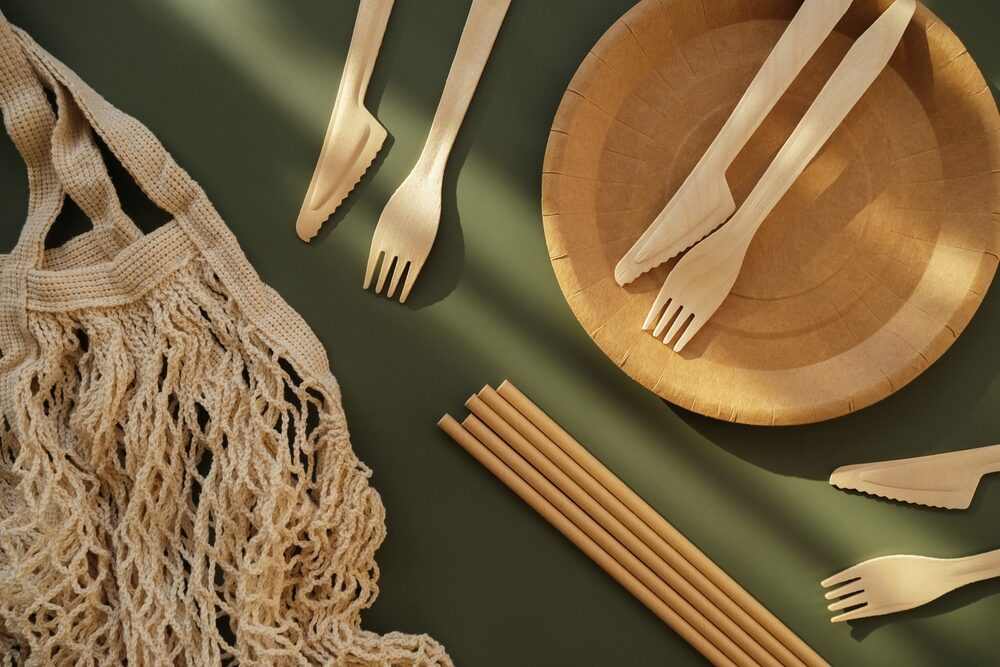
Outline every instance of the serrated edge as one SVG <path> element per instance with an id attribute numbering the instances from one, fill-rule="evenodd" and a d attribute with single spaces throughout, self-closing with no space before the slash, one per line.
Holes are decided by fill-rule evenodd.
<path id="1" fill-rule="evenodd" d="M 332 207 L 326 206 L 319 209 L 309 209 L 316 212 L 317 216 L 325 214 L 322 220 L 317 223 L 314 229 L 309 230 L 309 233 L 303 235 L 302 230 L 297 230 L 299 237 L 307 243 L 317 236 L 324 225 L 340 206 L 357 187 L 374 163 L 381 151 L 384 143 L 373 152 L 370 160 L 358 174 L 352 185 L 339 199 Z M 304 200 L 303 205 L 306 205 Z"/>
<path id="2" fill-rule="evenodd" d="M 842 490 L 853 491 L 870 496 L 879 497 L 888 500 L 916 506 L 929 507 L 948 510 L 961 511 L 963 508 L 932 503 L 909 500 L 870 490 L 839 484 L 831 481 L 830 485 Z"/>
<path id="3" fill-rule="evenodd" d="M 624 283 L 620 283 L 620 286 L 627 286 L 645 274 L 655 269 L 681 254 L 689 250 L 725 225 L 733 216 L 728 216 L 715 226 L 705 231 L 701 230 L 708 225 L 702 225 L 692 228 L 677 244 L 684 243 L 685 245 L 666 258 L 651 265 L 646 265 L 630 262 L 631 266 L 636 269 L 642 269 L 636 274 Z M 651 242 L 650 238 L 639 248 L 640 252 Z M 635 245 L 642 242 L 641 237 Z M 632 252 L 631 248 L 626 257 Z M 617 283 L 617 274 L 615 278 Z"/>

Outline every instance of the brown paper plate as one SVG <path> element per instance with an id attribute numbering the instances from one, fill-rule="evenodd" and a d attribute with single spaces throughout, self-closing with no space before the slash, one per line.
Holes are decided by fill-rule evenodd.
<path id="1" fill-rule="evenodd" d="M 800 424 L 837 417 L 875 403 L 910 382 L 947 350 L 971 319 L 995 275 L 1000 238 L 998 188 L 1000 169 L 1000 116 L 987 82 L 957 37 L 922 5 L 892 62 L 760 229 L 731 296 L 680 356 L 639 328 L 670 266 L 658 268 L 624 289 L 614 282 L 613 267 L 672 196 L 718 132 L 801 3 L 795 0 L 643 0 L 611 27 L 584 60 L 566 93 L 552 127 L 543 172 L 542 202 L 547 243 L 556 276 L 575 315 L 601 349 L 630 376 L 665 399 L 706 416 L 749 424 Z M 727 173 L 737 204 L 745 198 L 856 37 L 890 4 L 890 0 L 858 0 Z"/>

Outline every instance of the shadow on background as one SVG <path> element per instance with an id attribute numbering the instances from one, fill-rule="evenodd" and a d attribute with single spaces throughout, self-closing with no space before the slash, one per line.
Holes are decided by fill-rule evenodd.
<path id="1" fill-rule="evenodd" d="M 1000 579 L 991 579 L 962 587 L 932 602 L 917 608 L 894 614 L 879 616 L 848 622 L 851 629 L 851 635 L 857 642 L 862 642 L 874 633 L 895 623 L 931 618 L 952 612 L 1000 593 Z M 942 647 L 942 654 L 948 647 Z"/>
<path id="2" fill-rule="evenodd" d="M 352 191 L 323 226 L 312 243 L 323 243 L 351 213 L 356 203 L 364 198 L 365 194 L 390 152 L 395 140 L 392 129 L 387 127 L 387 137 L 375 159 Z M 391 72 L 400 52 L 398 41 L 386 38 L 380 50 L 365 98 L 365 106 L 384 127 L 384 122 L 379 116 L 379 109 L 389 81 Z M 321 21 L 302 21 L 301 28 L 312 33 L 310 37 L 318 43 L 324 43 L 329 39 L 324 33 L 328 30 Z M 356 13 L 350 3 L 339 3 L 335 10 L 342 31 L 348 26 L 352 26 Z M 386 29 L 387 36 L 395 30 L 405 29 L 405 25 L 401 25 L 401 20 L 391 14 Z M 329 106 L 331 114 L 340 83 L 331 86 Z M 321 138 L 316 151 L 317 160 L 322 143 Z M 346 61 L 347 53 L 346 49 L 343 55 Z M 306 191 L 303 187 L 303 197 Z"/>
<path id="3" fill-rule="evenodd" d="M 995 332 L 1000 329 L 1000 292 L 993 286 L 965 331 L 941 359 L 905 387 L 881 402 L 839 419 L 810 425 L 775 428 L 742 426 L 710 419 L 671 405 L 671 409 L 690 426 L 710 441 L 753 464 L 781 474 L 824 481 L 835 468 L 842 465 L 909 457 L 981 446 L 1000 440 L 1000 432 L 989 433 L 988 424 L 978 429 L 975 421 L 983 398 L 1000 373 L 1000 346 L 996 345 Z M 971 432 L 973 440 L 960 440 L 963 430 Z"/>
<path id="4" fill-rule="evenodd" d="M 432 430 L 406 431 L 411 422 L 441 408 L 441 398 L 487 368 L 518 359 L 517 341 L 498 341 L 511 349 L 495 350 L 488 359 L 472 358 L 457 321 L 404 329 L 405 347 L 391 326 L 397 304 L 381 304 L 360 314 L 374 316 L 355 327 L 341 325 L 339 315 L 327 315 L 333 297 L 287 268 L 302 264 L 301 244 L 290 231 L 326 130 L 301 126 L 243 70 L 196 37 L 162 5 L 127 4 L 137 18 L 133 23 L 113 20 L 120 7 L 65 8 L 66 34 L 49 31 L 53 45 L 73 44 L 80 61 L 66 60 L 99 90 L 121 90 L 119 79 L 135 84 L 114 101 L 140 118 L 162 117 L 164 106 L 182 119 L 183 129 L 171 126 L 169 146 L 181 164 L 193 167 L 228 220 L 239 220 L 248 252 L 264 277 L 315 322 L 348 384 L 345 398 L 358 451 L 378 472 L 376 482 L 389 508 L 389 541 L 380 553 L 386 601 L 365 615 L 370 628 L 424 628 L 454 648 L 456 658 L 479 655 L 498 632 L 473 614 L 435 612 L 428 628 L 421 620 L 430 599 L 488 600 L 497 619 L 530 591 L 542 591 L 535 614 L 544 614 L 550 604 L 565 618 L 542 631 L 551 646 L 572 642 L 621 651 L 617 633 L 581 637 L 572 620 L 593 608 L 585 596 L 604 593 L 628 600 L 611 581 L 588 580 L 585 594 L 561 572 L 522 566 L 523 536 L 539 538 L 531 564 L 558 565 L 572 572 L 578 562 L 567 557 L 556 560 L 541 539 L 550 536 L 550 529 L 521 519 L 502 526 L 503 539 L 466 545 L 497 526 L 480 529 L 482 517 L 447 495 L 477 490 L 489 476 L 458 452 L 409 445 Z M 641 392 L 575 328 L 566 308 L 556 313 L 536 308 L 494 274 L 465 268 L 457 186 L 473 146 L 528 199 L 539 202 L 541 166 L 550 122 L 575 66 L 597 38 L 632 2 L 607 2 L 589 9 L 575 30 L 563 30 L 567 16 L 580 14 L 578 0 L 514 3 L 495 50 L 500 59 L 490 63 L 457 144 L 446 179 L 442 231 L 411 301 L 417 310 L 442 300 L 462 279 L 476 295 L 537 339 L 563 365 L 572 367 L 607 392 L 606 409 L 618 419 L 633 419 L 649 437 L 634 446 L 668 446 L 662 436 L 675 414 L 702 438 L 754 465 L 782 474 L 820 480 L 841 464 L 986 444 L 992 436 L 964 423 L 962 433 L 983 439 L 959 443 L 954 424 L 975 418 L 975 408 L 996 374 L 1000 353 L 987 337 L 1000 324 L 1000 303 L 994 289 L 964 335 L 942 359 L 908 387 L 876 407 L 826 424 L 782 429 L 758 429 L 713 421 L 673 408 L 656 411 L 639 400 Z M 410 96 L 415 112 L 433 113 L 464 17 L 464 11 L 446 27 L 454 39 L 434 52 L 412 79 L 394 77 L 393 66 L 403 56 L 402 35 L 415 30 L 436 34 L 434 8 L 419 25 L 409 23 L 424 14 L 422 0 L 397 4 L 367 99 L 376 116 L 389 79 Z M 783 522 L 788 533 L 801 536 L 801 550 L 830 563 L 846 556 L 801 516 L 727 469 L 711 470 L 714 481 L 751 515 Z M 358 3 L 275 3 L 306 46 L 343 56 Z M 157 31 L 140 62 L 102 62 L 101 49 L 82 49 L 70 36 L 82 22 L 128 32 L 136 25 Z M 388 144 L 374 167 L 323 232 L 322 241 L 337 245 L 345 216 L 371 205 L 383 206 L 396 184 L 380 184 L 377 172 L 387 158 Z M 397 377 L 362 356 L 386 348 L 385 367 L 413 347 L 438 360 L 407 359 L 414 376 L 436 371 L 434 392 L 420 391 L 412 380 L 376 389 L 379 380 Z M 538 216 L 532 219 L 491 221 L 530 229 L 532 243 L 524 248 L 524 265 L 545 266 L 547 282 L 537 287 L 546 297 L 559 293 L 549 269 Z M 441 527 L 419 524 L 419 511 L 440 510 L 436 520 L 465 519 L 448 556 L 425 550 Z M 636 647 L 661 642 L 683 658 L 683 645 L 638 608 L 633 639 Z M 519 131 L 516 137 L 484 127 L 489 99 L 523 90 L 505 127 Z M 462 554 L 478 555 L 493 550 L 492 570 L 468 597 L 453 592 L 475 568 L 461 565 Z M 964 589 L 914 614 L 943 612 L 997 591 L 995 582 Z M 713 450 L 678 439 L 669 454 L 680 463 L 703 469 Z M 539 639 L 526 628 L 523 641 L 488 654 L 512 664 L 532 664 L 525 652 Z M 360 284 L 364 266 L 359 259 L 353 266 L 328 268 L 321 276 Z M 338 78 L 332 72 L 328 89 L 316 92 L 316 109 L 328 116 Z M 249 143 L 269 129 L 260 146 L 229 146 L 235 121 Z M 517 38 L 542 33 L 547 37 L 512 58 Z M 501 491 L 501 508 L 520 518 L 531 513 Z M 403 406 L 392 427 L 381 411 L 385 404 Z M 893 620 L 858 623 L 865 636 Z M 414 473 L 434 466 L 438 478 L 413 481 Z M 581 604 L 563 605 L 557 595 L 576 591 Z M 160 86 L 187 93 L 183 98 L 165 99 Z M 557 556 L 567 556 L 573 548 L 559 541 Z M 130 44 L 140 37 L 115 35 L 112 40 Z M 479 498 L 487 505 L 495 484 Z M 252 196 L 254 188 L 263 189 L 269 197 Z M 455 626 L 432 627 L 448 618 Z M 140 225 L 156 216 L 142 212 Z M 198 78 L 183 72 L 200 69 Z M 448 476 L 449 484 L 431 484 Z"/>

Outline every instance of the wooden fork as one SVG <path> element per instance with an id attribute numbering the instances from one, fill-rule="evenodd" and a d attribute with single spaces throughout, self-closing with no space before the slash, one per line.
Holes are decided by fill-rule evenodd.
<path id="1" fill-rule="evenodd" d="M 400 302 L 405 302 L 432 248 L 440 222 L 444 172 L 449 156 L 510 4 L 510 0 L 474 0 L 426 143 L 415 167 L 390 199 L 382 213 L 374 234 L 363 286 L 365 290 L 370 286 L 380 259 L 381 267 L 375 289 L 379 294 L 392 273 L 387 296 L 392 299 L 405 273 Z"/>
<path id="2" fill-rule="evenodd" d="M 832 618 L 833 623 L 898 612 L 924 605 L 960 587 L 976 582 L 1000 576 L 1000 549 L 973 556 L 954 559 L 942 559 L 909 555 L 894 555 L 872 559 L 851 567 L 821 583 L 824 588 L 836 587 L 824 594 L 827 600 L 841 598 L 827 607 L 832 611 L 849 610 Z"/>
<path id="3" fill-rule="evenodd" d="M 689 251 L 669 274 L 643 325 L 644 330 L 653 329 L 653 335 L 658 338 L 667 329 L 663 342 L 668 345 L 679 334 L 674 350 L 679 353 L 721 306 L 737 279 L 750 243 L 762 223 L 883 70 L 897 47 L 915 11 L 915 0 L 896 0 L 882 16 L 856 41 L 746 201 L 729 222 Z"/>
<path id="4" fill-rule="evenodd" d="M 623 286 L 691 247 L 729 219 L 737 209 L 726 175 L 728 169 L 777 103 L 850 7 L 854 0 L 805 0 L 802 4 L 721 130 L 689 176 L 648 228 L 615 267 L 616 281 Z"/>

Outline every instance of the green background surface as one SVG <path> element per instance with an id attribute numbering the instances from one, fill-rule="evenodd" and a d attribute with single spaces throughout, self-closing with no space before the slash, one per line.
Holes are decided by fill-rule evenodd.
<path id="1" fill-rule="evenodd" d="M 540 220 L 540 174 L 547 134 L 562 93 L 585 53 L 634 0 L 515 0 L 449 166 L 441 235 L 409 305 L 403 306 L 360 290 L 370 239 L 380 211 L 420 153 L 470 0 L 397 0 L 367 100 L 392 135 L 374 168 L 310 247 L 299 242 L 292 229 L 326 126 L 358 5 L 357 0 L 46 0 L 5 0 L 2 10 L 117 105 L 145 121 L 208 192 L 261 274 L 311 323 L 326 346 L 341 384 L 356 451 L 371 467 L 387 507 L 389 535 L 380 554 L 382 596 L 364 620 L 370 629 L 430 633 L 445 643 L 458 664 L 481 666 L 694 665 L 701 657 L 434 427 L 444 411 L 464 416 L 463 402 L 474 389 L 510 377 L 705 551 L 835 665 L 983 665 L 1000 663 L 995 627 L 1000 616 L 1000 581 L 982 583 L 915 611 L 847 625 L 831 625 L 818 581 L 865 558 L 894 553 L 960 556 L 1000 547 L 1000 482 L 986 481 L 969 512 L 954 513 L 904 506 L 834 490 L 824 480 L 840 464 L 952 450 L 1000 441 L 1000 291 L 992 290 L 964 335 L 937 364 L 898 394 L 856 415 L 809 427 L 762 429 L 720 423 L 671 407 L 627 378 L 592 343 L 571 315 L 550 268 Z M 994 85 L 1000 81 L 1000 4 L 993 0 L 937 0 L 927 3 L 957 32 Z M 27 201 L 25 177 L 12 146 L 0 143 L 0 248 L 12 247 Z"/>

